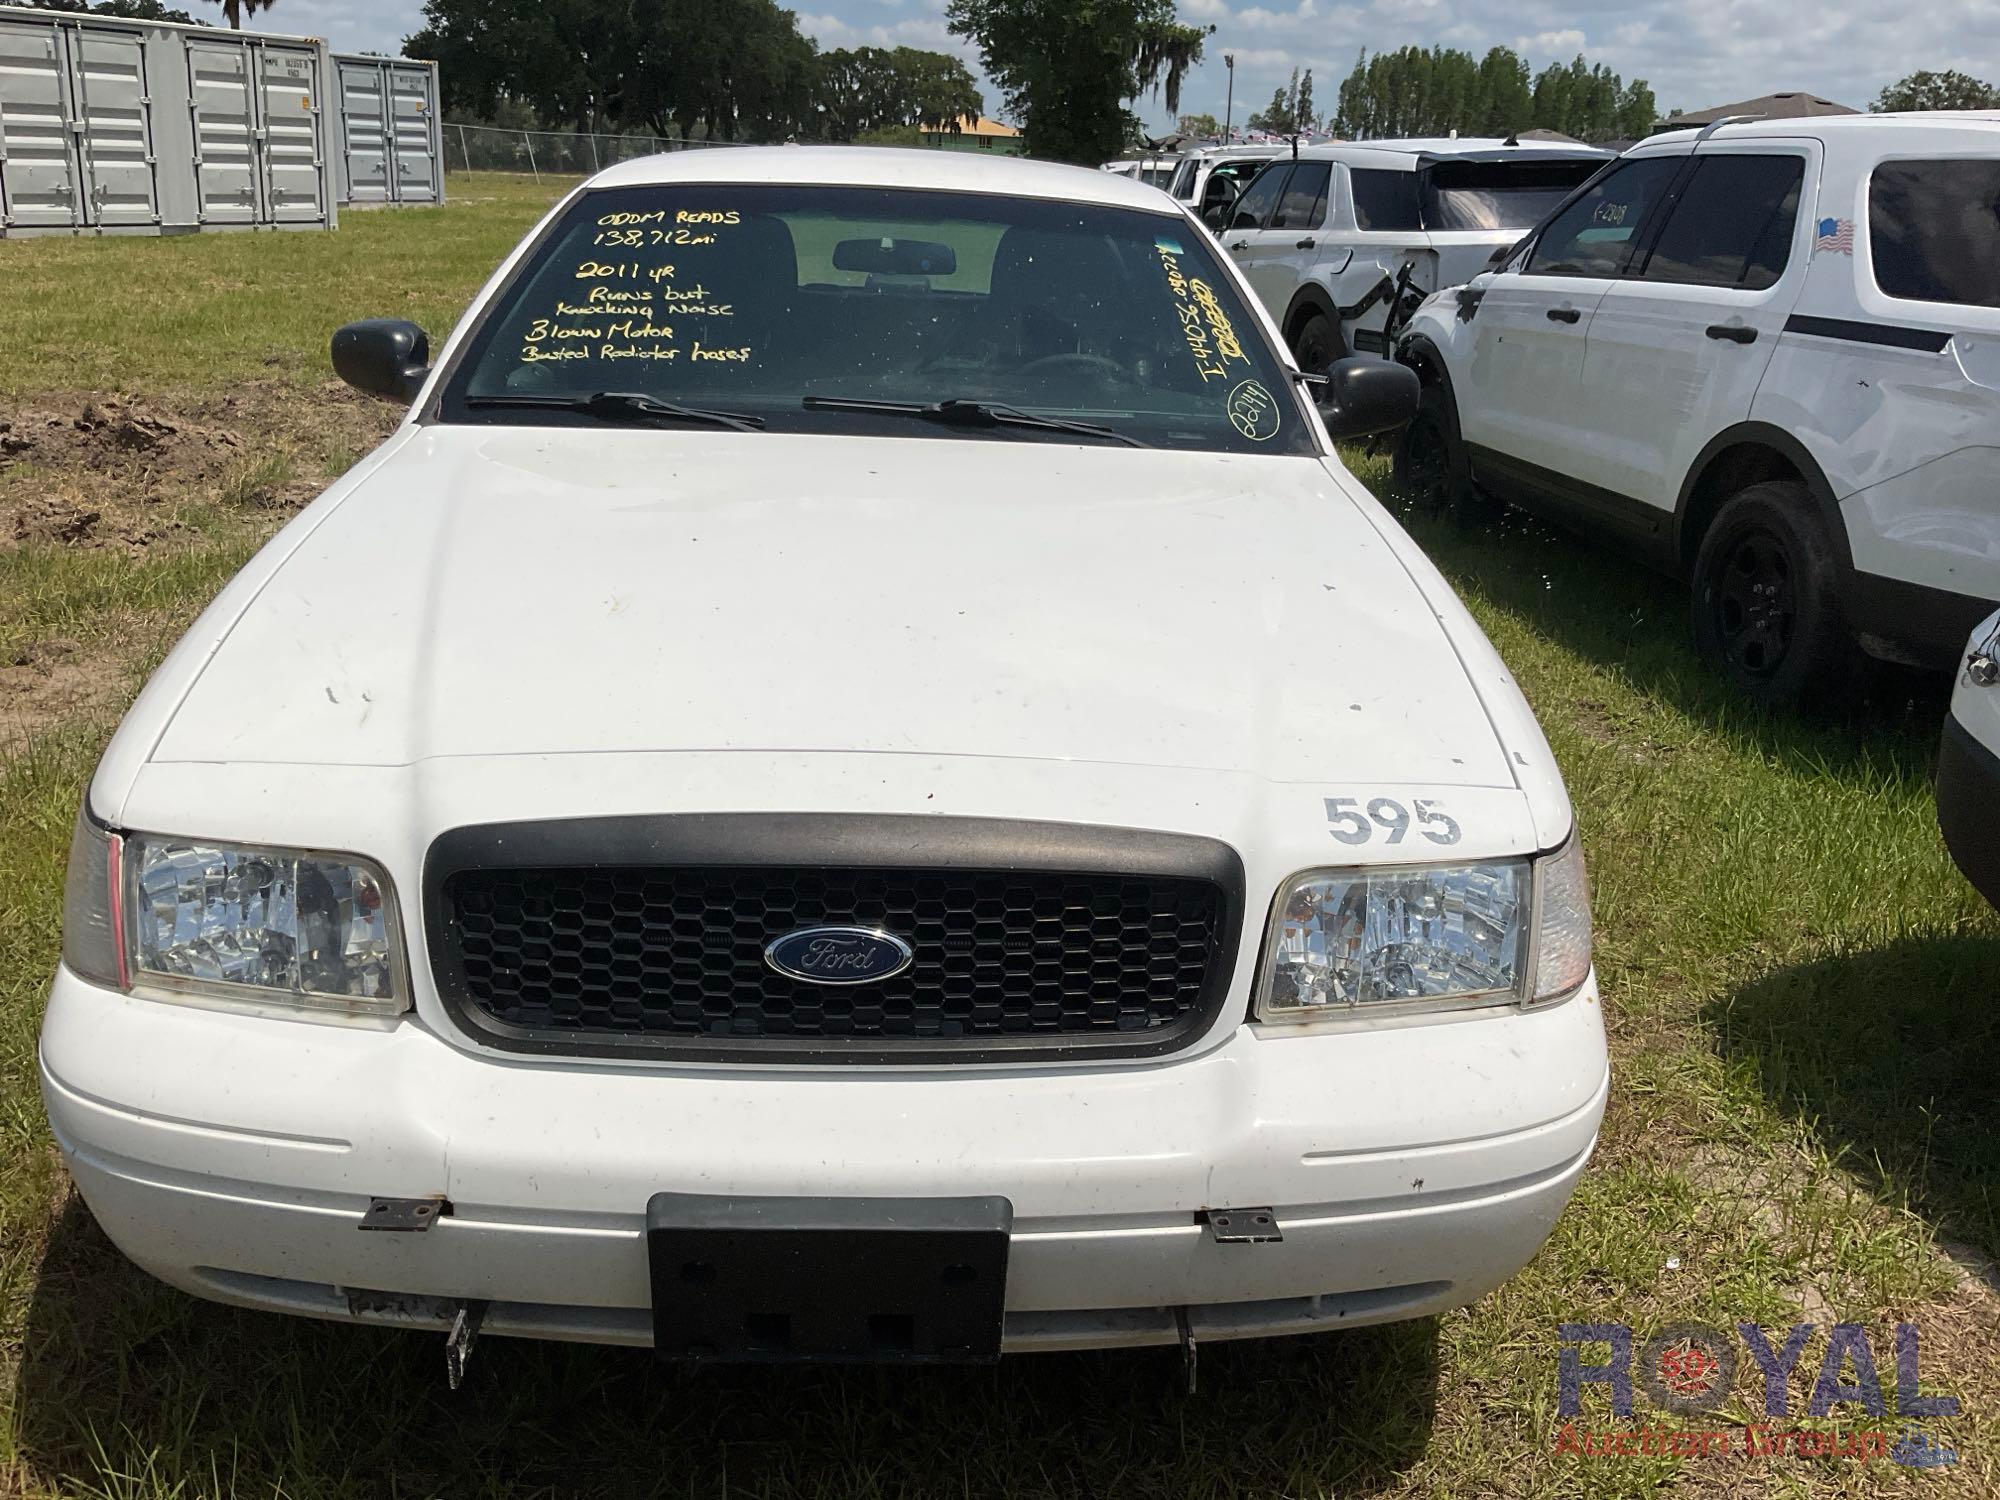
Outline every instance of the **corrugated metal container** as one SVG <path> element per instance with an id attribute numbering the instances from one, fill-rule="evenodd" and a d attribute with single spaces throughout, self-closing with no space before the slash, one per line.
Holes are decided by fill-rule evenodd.
<path id="1" fill-rule="evenodd" d="M 0 236 L 43 234 L 181 233 L 216 227 L 329 228 L 335 223 L 334 180 L 323 105 L 332 64 L 323 42 L 182 25 L 0 7 Z"/>
<path id="2" fill-rule="evenodd" d="M 443 201 L 442 144 L 438 66 L 433 62 L 342 54 L 333 54 L 339 148 L 338 167 L 339 203 L 439 203 Z"/>

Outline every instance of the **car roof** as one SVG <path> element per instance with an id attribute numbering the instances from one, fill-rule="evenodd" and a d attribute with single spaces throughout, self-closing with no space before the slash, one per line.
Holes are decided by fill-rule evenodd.
<path id="1" fill-rule="evenodd" d="M 1264 144 L 1245 144 L 1205 146 L 1185 154 L 1205 160 L 1216 161 L 1249 158 L 1274 157 L 1289 148 L 1285 144 L 1273 142 Z"/>
<path id="2" fill-rule="evenodd" d="M 938 149 L 823 146 L 774 146 L 766 147 L 720 147 L 664 153 L 620 162 L 588 179 L 585 188 L 716 183 L 851 186 L 977 192 L 1006 196 L 1086 202 L 1182 216 L 1182 206 L 1156 186 L 1109 171 L 1018 158 Z"/>
<path id="3" fill-rule="evenodd" d="M 1877 131 L 1935 130 L 1941 127 L 1962 127 L 1989 141 L 1994 131 L 2000 128 L 2000 110 L 1976 110 L 1968 111 L 1925 111 L 1873 114 L 1824 115 L 1750 120 L 1718 127 L 1709 138 L 1721 140 L 1776 137 L 1817 139 Z M 1701 133 L 1693 127 L 1648 136 L 1630 148 L 1634 152 L 1658 145 L 1688 144 Z"/>
<path id="4" fill-rule="evenodd" d="M 1409 138 L 1333 143 L 1300 147 L 1299 159 L 1339 161 L 1391 170 L 1414 170 L 1423 159 L 1541 160 L 1610 159 L 1613 154 L 1590 146 L 1531 141 L 1511 145 L 1503 138 L 1456 137 L 1452 138 Z"/>

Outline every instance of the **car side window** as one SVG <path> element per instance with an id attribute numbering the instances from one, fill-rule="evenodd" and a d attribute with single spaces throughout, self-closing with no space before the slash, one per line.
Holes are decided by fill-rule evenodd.
<path id="1" fill-rule="evenodd" d="M 1418 203 L 1418 173 L 1358 168 L 1350 170 L 1350 185 L 1354 200 L 1357 227 L 1362 230 L 1407 232 L 1421 229 L 1421 220 Z"/>
<path id="2" fill-rule="evenodd" d="M 1226 226 L 1231 230 L 1252 230 L 1260 228 L 1279 202 L 1292 171 L 1291 163 L 1273 163 L 1255 178 L 1237 201 Z"/>
<path id="3" fill-rule="evenodd" d="M 1612 278 L 1621 272 L 1634 245 L 1641 240 L 1646 225 L 1686 158 L 1667 156 L 1632 160 L 1605 174 L 1550 222 L 1535 244 L 1525 268 L 1527 274 Z"/>
<path id="4" fill-rule="evenodd" d="M 1746 155 L 1730 153 L 1702 157 L 1668 218 L 1640 276 L 1646 281 L 1755 290 L 1768 289 L 1781 278 L 1789 259 L 1803 181 L 1804 159 L 1793 155 Z"/>
<path id="5" fill-rule="evenodd" d="M 1877 286 L 1890 298 L 2000 308 L 2000 160 L 1988 158 L 1887 161 L 1873 171 L 1870 184 L 1869 219 L 1870 254 Z M 1816 228 L 1821 236 L 1837 236 L 1842 228 L 1837 220 L 1822 220 Z"/>
<path id="6" fill-rule="evenodd" d="M 1295 166 L 1269 226 L 1273 229 L 1309 229 L 1317 226 L 1324 208 L 1331 166 L 1324 162 L 1302 162 Z"/>

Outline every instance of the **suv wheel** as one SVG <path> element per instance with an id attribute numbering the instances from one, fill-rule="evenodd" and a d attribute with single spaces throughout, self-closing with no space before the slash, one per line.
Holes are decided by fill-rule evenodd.
<path id="1" fill-rule="evenodd" d="M 1858 663 L 1858 649 L 1844 623 L 1836 597 L 1838 571 L 1835 547 L 1804 485 L 1790 481 L 1768 481 L 1746 487 L 1725 503 L 1702 540 L 1694 572 L 1694 626 L 1697 648 L 1707 662 L 1754 700 L 1774 708 L 1822 701 L 1847 682 Z"/>
<path id="2" fill-rule="evenodd" d="M 1331 364 L 1349 356 L 1349 350 L 1344 336 L 1335 322 L 1322 313 L 1314 313 L 1301 324 L 1293 341 L 1293 352 L 1301 371 L 1310 374 L 1323 373 Z"/>
<path id="3" fill-rule="evenodd" d="M 1394 487 L 1413 502 L 1420 513 L 1437 519 L 1474 520 L 1477 506 L 1468 459 L 1459 436 L 1454 403 L 1442 384 L 1434 382 L 1423 388 L 1418 411 L 1399 437 L 1392 461 Z"/>

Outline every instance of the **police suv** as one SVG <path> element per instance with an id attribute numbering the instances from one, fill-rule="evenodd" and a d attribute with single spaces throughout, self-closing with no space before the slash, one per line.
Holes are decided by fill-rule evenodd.
<path id="1" fill-rule="evenodd" d="M 1843 688 L 1860 655 L 1943 668 L 1958 657 L 1970 628 L 2000 600 L 2000 112 L 1736 122 L 1659 136 L 1628 153 L 1525 238 L 1503 264 L 1425 302 L 1399 337 L 1396 354 L 1426 382 L 1424 406 L 1397 454 L 1403 483 L 1448 507 L 1484 492 L 1614 540 L 1693 582 L 1695 635 L 1706 658 L 1758 700 L 1786 703 Z"/>

